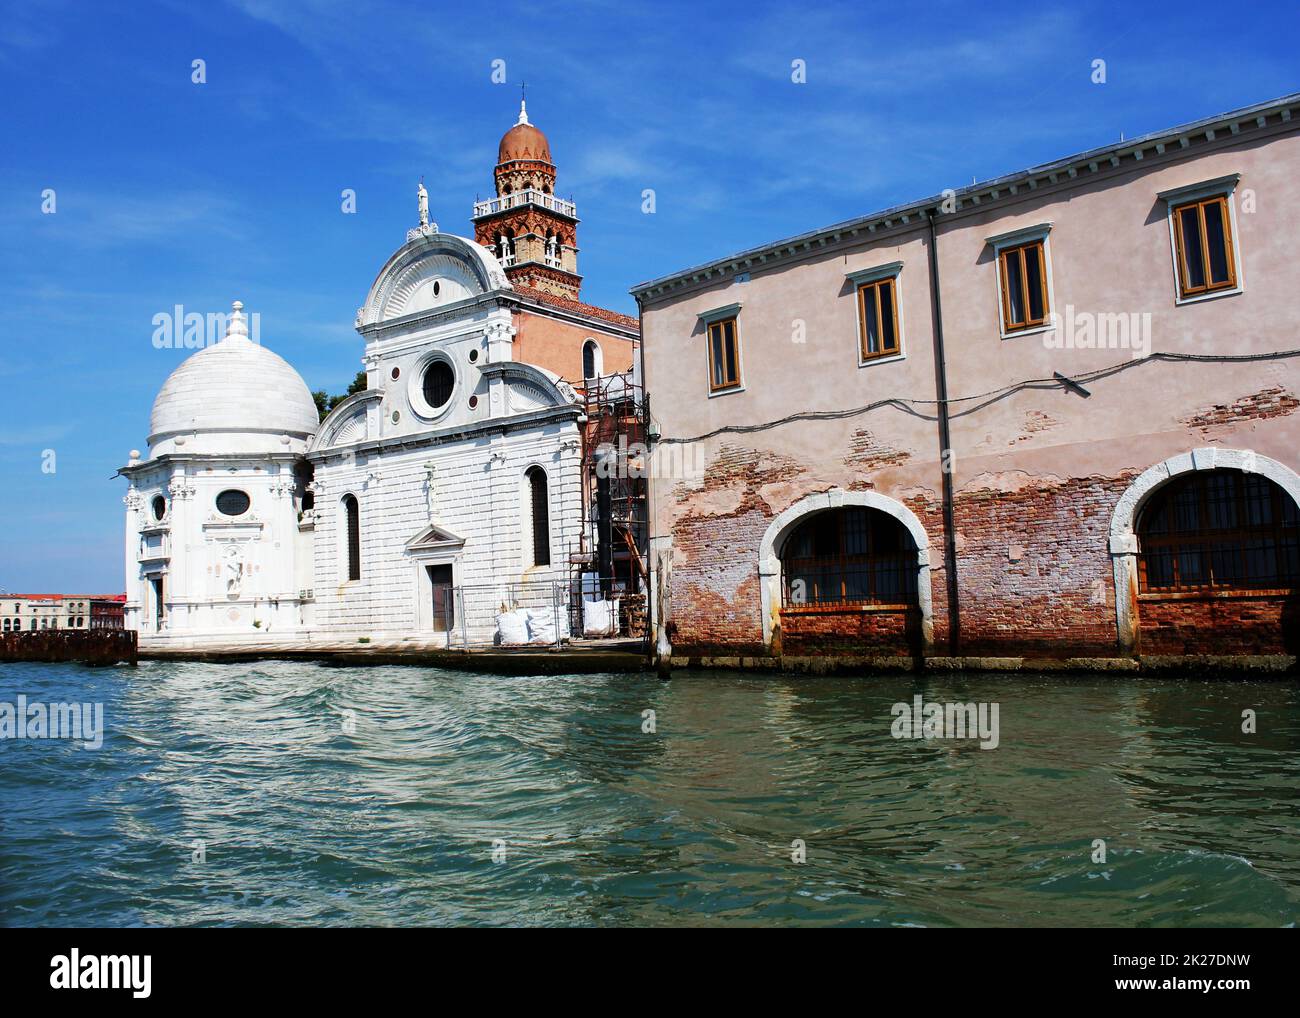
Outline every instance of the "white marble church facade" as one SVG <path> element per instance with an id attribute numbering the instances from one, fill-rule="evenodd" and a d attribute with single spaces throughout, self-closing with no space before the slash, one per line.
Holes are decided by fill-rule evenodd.
<path id="1" fill-rule="evenodd" d="M 285 360 L 250 338 L 237 301 L 224 339 L 192 355 L 169 376 L 153 405 L 147 455 L 132 451 L 126 475 L 126 626 L 140 631 L 142 648 L 225 649 L 247 646 L 450 645 L 463 638 L 489 639 L 495 604 L 509 605 L 522 584 L 535 591 L 567 582 L 570 556 L 582 549 L 585 518 L 582 371 L 570 382 L 562 374 L 570 363 L 588 364 L 593 343 L 601 361 L 631 367 L 636 346 L 635 320 L 526 285 L 477 241 L 440 232 L 427 218 L 427 197 L 420 188 L 420 223 L 380 271 L 355 319 L 364 344 L 366 388 L 338 405 L 321 421 L 306 383 Z M 509 164 L 510 132 L 502 142 L 502 164 Z"/>
<path id="2" fill-rule="evenodd" d="M 472 241 L 436 232 L 419 232 L 385 265 L 357 319 L 366 344 L 367 389 L 338 406 L 323 422 L 306 455 L 314 470 L 314 616 L 317 624 L 334 632 L 356 631 L 390 636 L 434 631 L 432 577 L 449 574 L 457 587 L 564 581 L 568 552 L 577 548 L 582 525 L 579 398 L 573 387 L 548 370 L 514 360 L 512 312 L 496 296 L 511 287 L 495 257 Z M 549 554 L 537 556 L 533 541 L 532 477 L 546 483 Z M 352 580 L 348 574 L 347 498 L 355 498 L 359 513 L 361 576 Z M 431 405 L 425 380 L 438 369 L 449 383 L 450 397 L 440 406 Z"/>

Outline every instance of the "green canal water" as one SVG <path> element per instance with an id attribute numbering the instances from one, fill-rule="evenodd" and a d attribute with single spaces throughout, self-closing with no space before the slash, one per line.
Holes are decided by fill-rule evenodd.
<path id="1" fill-rule="evenodd" d="M 104 704 L 103 747 L 53 740 L 0 741 L 0 923 L 7 925 L 372 924 L 1290 926 L 1300 917 L 1300 692 L 1294 682 L 1159 681 L 1016 675 L 820 679 L 683 672 L 664 684 L 649 676 L 506 677 L 403 667 L 350 669 L 284 662 L 227 665 L 143 663 L 138 669 L 11 664 L 0 669 L 0 703 L 86 701 Z M 985 751 L 975 741 L 894 739 L 891 707 L 920 693 L 927 700 L 998 703 L 999 746 Z M 1241 732 L 1246 709 L 1256 711 L 1257 733 Z M 805 844 L 806 863 L 791 860 L 795 841 Z M 1095 839 L 1105 840 L 1106 860 L 1093 861 Z"/>

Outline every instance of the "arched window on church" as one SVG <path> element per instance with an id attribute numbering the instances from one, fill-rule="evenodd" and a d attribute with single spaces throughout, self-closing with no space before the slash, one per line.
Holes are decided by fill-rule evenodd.
<path id="1" fill-rule="evenodd" d="M 533 566 L 550 566 L 549 500 L 547 486 L 547 475 L 541 467 L 533 466 L 526 473 L 529 486 L 529 494 L 531 513 L 533 556 Z"/>
<path id="2" fill-rule="evenodd" d="M 346 545 L 347 565 L 347 581 L 355 581 L 361 578 L 360 522 L 358 500 L 353 494 L 347 494 L 342 499 Z"/>
<path id="3" fill-rule="evenodd" d="M 588 339 L 583 345 L 583 379 L 597 379 L 602 374 L 601 353 L 599 345 L 594 339 Z"/>

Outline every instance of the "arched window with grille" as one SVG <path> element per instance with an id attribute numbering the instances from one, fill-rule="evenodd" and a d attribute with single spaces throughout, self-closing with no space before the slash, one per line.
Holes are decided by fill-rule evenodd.
<path id="1" fill-rule="evenodd" d="M 359 505 L 357 498 L 351 494 L 346 494 L 342 500 L 346 547 L 347 581 L 354 581 L 361 579 L 361 551 Z"/>
<path id="2" fill-rule="evenodd" d="M 597 379 L 602 374 L 601 351 L 598 343 L 593 339 L 588 339 L 583 345 L 583 379 Z"/>
<path id="3" fill-rule="evenodd" d="M 784 605 L 867 604 L 909 607 L 918 604 L 917 582 L 918 568 L 916 542 L 900 521 L 878 510 L 862 507 L 844 507 L 811 515 L 790 534 L 781 553 Z"/>
<path id="4" fill-rule="evenodd" d="M 1285 589 L 1300 586 L 1300 514 L 1294 500 L 1276 484 L 1261 475 L 1234 470 L 1210 470 L 1179 476 L 1156 491 L 1140 513 L 1137 529 L 1139 540 L 1139 585 L 1142 592 L 1210 591 L 1228 589 Z"/>
<path id="5" fill-rule="evenodd" d="M 529 497 L 531 521 L 533 561 L 534 566 L 549 566 L 551 559 L 550 550 L 549 503 L 547 476 L 542 467 L 532 466 L 526 473 Z"/>

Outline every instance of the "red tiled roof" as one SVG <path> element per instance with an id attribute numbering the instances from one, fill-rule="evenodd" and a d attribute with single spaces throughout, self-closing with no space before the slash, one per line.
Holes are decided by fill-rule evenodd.
<path id="1" fill-rule="evenodd" d="M 521 295 L 570 312 L 609 322 L 630 329 L 639 330 L 639 322 L 637 318 L 569 298 L 560 296 L 525 285 L 515 283 L 514 290 Z"/>
<path id="2" fill-rule="evenodd" d="M 17 600 L 49 600 L 60 601 L 65 599 L 82 600 L 105 600 L 125 602 L 126 598 L 125 593 L 119 594 L 74 594 L 30 593 L 5 593 L 0 595 L 0 600 L 10 599 Z"/>

